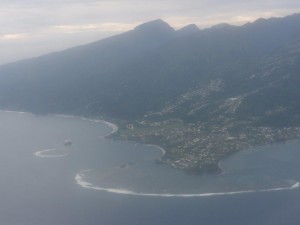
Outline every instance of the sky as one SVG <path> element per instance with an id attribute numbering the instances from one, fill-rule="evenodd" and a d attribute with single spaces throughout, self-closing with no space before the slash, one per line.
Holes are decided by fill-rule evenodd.
<path id="1" fill-rule="evenodd" d="M 206 28 L 221 23 L 227 23 L 235 25 L 242 25 L 248 22 L 252 22 L 259 18 L 281 17 L 296 13 L 300 13 L 300 0 L 294 0 L 177 0 L 76 0 L 0 0 L 0 65 L 18 60 L 37 56 L 51 52 L 58 51 L 71 47 L 85 44 L 124 32 L 131 30 L 136 26 L 145 22 L 157 19 L 162 19 L 177 29 L 189 24 L 195 24 L 201 29 Z"/>

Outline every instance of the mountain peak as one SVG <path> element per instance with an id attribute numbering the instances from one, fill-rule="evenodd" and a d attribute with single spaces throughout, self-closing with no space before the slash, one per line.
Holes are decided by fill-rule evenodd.
<path id="1" fill-rule="evenodd" d="M 227 23 L 222 23 L 215 25 L 210 28 L 217 29 L 222 29 L 227 28 L 234 27 L 234 26 Z"/>
<path id="2" fill-rule="evenodd" d="M 254 23 L 259 24 L 260 22 L 260 24 L 268 21 L 268 19 L 264 18 L 259 18 L 252 23 Z M 270 19 L 269 18 L 269 20 L 270 20 Z"/>
<path id="3" fill-rule="evenodd" d="M 188 35 L 191 34 L 196 33 L 201 30 L 194 24 L 190 24 L 190 25 L 185 26 L 177 31 L 177 34 L 180 36 Z"/>
<path id="4" fill-rule="evenodd" d="M 175 31 L 169 24 L 164 21 L 160 19 L 158 19 L 153 21 L 147 22 L 138 26 L 133 30 L 138 31 L 139 31 L 146 32 L 144 31 L 153 32 L 163 32 L 161 31 L 173 32 Z"/>

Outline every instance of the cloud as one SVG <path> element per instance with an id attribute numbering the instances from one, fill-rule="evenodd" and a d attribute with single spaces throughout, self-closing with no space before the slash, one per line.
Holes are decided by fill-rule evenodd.
<path id="1" fill-rule="evenodd" d="M 93 41 L 112 35 L 130 30 L 141 23 L 159 18 L 164 20 L 177 29 L 188 24 L 195 23 L 201 28 L 208 27 L 222 22 L 238 25 L 253 21 L 260 17 L 266 17 L 264 18 L 283 16 L 300 11 L 300 4 L 299 0 L 254 0 L 250 1 L 246 0 L 191 0 L 187 1 L 177 0 L 153 0 L 149 1 L 141 0 L 42 0 L 1 0 L 0 5 L 0 43 L 1 49 L 8 49 L 6 52 L 0 51 L 0 64 L 13 60 L 14 56 L 19 59 L 21 54 L 24 58 L 27 49 L 28 56 L 35 54 L 43 53 Z M 19 53 L 21 48 L 23 54 Z"/>
<path id="2" fill-rule="evenodd" d="M 8 34 L 0 36 L 0 39 L 5 40 L 15 40 L 24 39 L 28 37 L 28 35 L 26 34 Z"/>

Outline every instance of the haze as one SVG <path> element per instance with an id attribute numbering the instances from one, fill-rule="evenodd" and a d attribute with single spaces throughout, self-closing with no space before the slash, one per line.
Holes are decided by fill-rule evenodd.
<path id="1" fill-rule="evenodd" d="M 192 23 L 196 24 L 199 28 L 205 28 L 220 23 L 227 23 L 239 25 L 254 21 L 259 18 L 279 17 L 295 13 L 300 11 L 300 2 L 297 0 L 269 0 L 263 1 L 255 0 L 251 1 L 231 0 L 226 1 L 208 0 L 197 0 L 183 1 L 179 0 L 149 1 L 123 0 L 88 0 L 84 1 L 76 0 L 2 0 L 0 3 L 0 23 L 1 27 L 0 38 L 0 44 L 1 48 L 0 57 L 0 64 L 2 64 L 55 51 L 58 51 L 66 48 L 91 42 L 129 30 L 142 23 L 159 18 L 167 22 L 173 27 L 178 28 Z"/>

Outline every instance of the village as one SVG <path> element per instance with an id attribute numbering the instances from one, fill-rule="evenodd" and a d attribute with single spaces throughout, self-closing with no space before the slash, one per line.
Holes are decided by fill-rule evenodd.
<path id="1" fill-rule="evenodd" d="M 158 122 L 136 121 L 133 125 L 132 123 L 124 125 L 114 136 L 114 138 L 119 138 L 123 140 L 128 140 L 135 141 L 146 144 L 154 144 L 164 148 L 166 153 L 158 162 L 166 163 L 175 168 L 191 173 L 220 173 L 221 169 L 219 165 L 220 160 L 236 152 L 258 146 L 295 139 L 300 137 L 300 127 L 288 127 L 284 128 L 266 127 L 255 127 L 248 124 L 234 121 L 229 121 L 222 123 L 185 123 L 180 120 L 173 119 Z"/>

